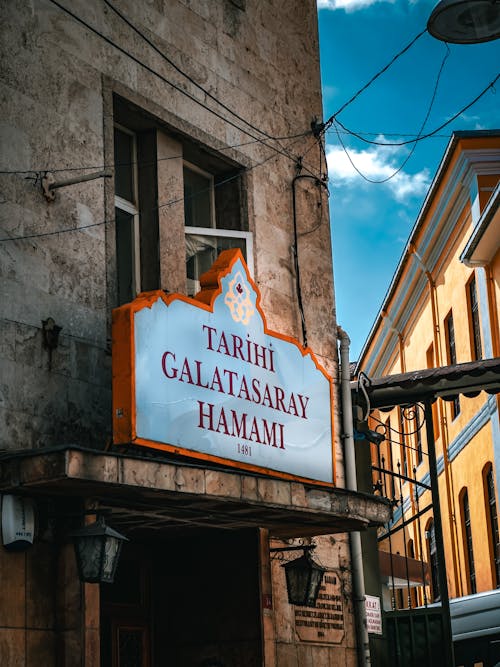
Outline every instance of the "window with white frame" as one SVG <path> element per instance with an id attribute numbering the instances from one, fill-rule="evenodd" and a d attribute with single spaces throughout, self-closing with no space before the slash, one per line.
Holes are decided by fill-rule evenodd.
<path id="1" fill-rule="evenodd" d="M 137 151 L 135 134 L 117 124 L 114 128 L 115 199 L 115 225 L 118 304 L 122 304 L 131 301 L 140 291 L 139 221 L 137 186 Z"/>
<path id="2" fill-rule="evenodd" d="M 186 263 L 187 293 L 191 296 L 195 295 L 200 289 L 200 277 L 204 272 L 208 271 L 220 253 L 224 250 L 232 248 L 239 248 L 251 268 L 253 264 L 253 246 L 251 233 L 236 229 L 227 229 L 217 226 L 216 193 L 217 185 L 213 176 L 190 162 L 184 161 L 183 170 L 184 205 L 186 248 Z"/>
<path id="3" fill-rule="evenodd" d="M 252 234 L 248 231 L 241 166 L 179 133 L 164 127 L 158 119 L 121 97 L 114 96 L 115 217 L 116 223 L 117 292 L 119 304 L 130 301 L 142 290 L 184 291 L 192 297 L 200 290 L 200 276 L 209 269 L 222 251 L 231 248 L 240 248 L 252 273 L 253 253 Z"/>

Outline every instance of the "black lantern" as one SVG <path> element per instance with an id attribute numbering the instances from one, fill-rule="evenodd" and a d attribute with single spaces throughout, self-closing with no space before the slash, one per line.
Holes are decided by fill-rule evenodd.
<path id="1" fill-rule="evenodd" d="M 99 517 L 97 521 L 71 533 L 70 534 L 74 541 L 76 557 L 80 580 L 89 583 L 113 583 L 122 545 L 128 539 L 105 524 L 103 517 Z"/>
<path id="2" fill-rule="evenodd" d="M 312 559 L 309 550 L 305 550 L 302 556 L 294 560 L 284 564 L 289 604 L 314 607 L 316 602 L 325 570 Z"/>

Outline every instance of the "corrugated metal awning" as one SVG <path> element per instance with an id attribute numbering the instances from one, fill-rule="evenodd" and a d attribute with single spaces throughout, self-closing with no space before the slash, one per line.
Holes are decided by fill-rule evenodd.
<path id="1" fill-rule="evenodd" d="M 430 369 L 419 370 L 372 379 L 363 376 L 362 387 L 360 382 L 352 382 L 353 402 L 364 407 L 368 396 L 370 408 L 389 409 L 397 405 L 409 405 L 420 402 L 433 401 L 439 397 L 449 401 L 459 395 L 464 395 L 469 397 L 476 396 L 482 391 L 492 394 L 500 393 L 500 357 L 483 360 Z"/>

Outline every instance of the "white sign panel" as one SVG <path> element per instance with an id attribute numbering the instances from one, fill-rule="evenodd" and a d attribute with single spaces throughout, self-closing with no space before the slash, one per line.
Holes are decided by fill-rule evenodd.
<path id="1" fill-rule="evenodd" d="M 375 596 L 365 595 L 365 603 L 367 623 L 367 629 L 369 633 L 383 635 L 382 626 L 382 618 L 380 602 L 380 598 Z"/>
<path id="2" fill-rule="evenodd" d="M 268 331 L 259 303 L 260 297 L 239 251 L 225 251 L 214 267 L 226 265 L 219 275 L 219 287 L 208 305 L 179 295 L 167 296 L 160 292 L 148 295 L 145 306 L 135 302 L 119 309 L 132 308 L 131 349 L 133 364 L 131 437 L 129 441 L 197 453 L 206 458 L 236 462 L 248 467 L 275 471 L 299 477 L 333 484 L 331 381 L 312 353 L 287 337 Z M 115 423 L 119 417 L 120 406 L 116 406 Z M 127 417 L 122 409 L 121 418 Z"/>

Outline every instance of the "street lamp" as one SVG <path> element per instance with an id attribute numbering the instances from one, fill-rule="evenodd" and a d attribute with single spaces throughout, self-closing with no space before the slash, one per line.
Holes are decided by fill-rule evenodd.
<path id="1" fill-rule="evenodd" d="M 427 24 L 427 30 L 432 36 L 442 41 L 460 44 L 470 44 L 490 41 L 500 37 L 500 0 L 442 0 L 434 7 Z"/>
<path id="2" fill-rule="evenodd" d="M 74 531 L 69 534 L 73 538 L 80 581 L 91 583 L 113 583 L 122 545 L 127 538 L 105 524 L 104 518 L 101 516 L 93 523 Z"/>
<path id="3" fill-rule="evenodd" d="M 325 569 L 316 563 L 312 558 L 310 554 L 310 550 L 306 549 L 301 557 L 283 564 L 285 572 L 289 604 L 314 607 L 318 596 Z"/>

